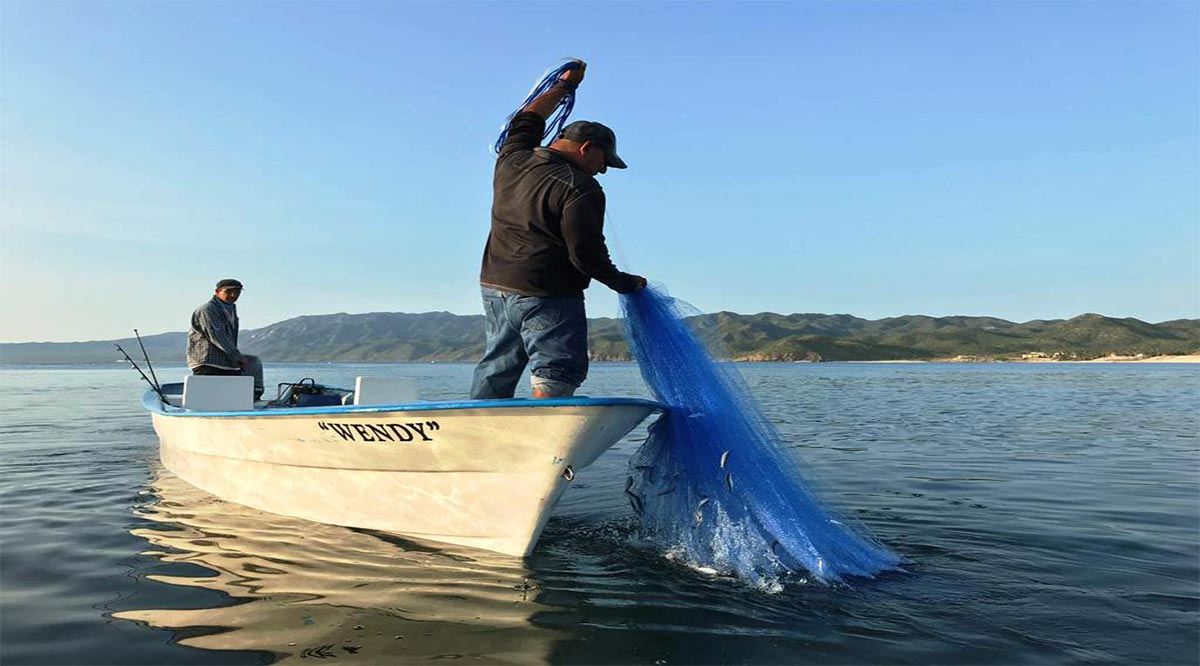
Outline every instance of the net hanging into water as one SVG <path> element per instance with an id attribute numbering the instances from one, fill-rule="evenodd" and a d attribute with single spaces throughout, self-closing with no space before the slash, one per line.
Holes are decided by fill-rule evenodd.
<path id="1" fill-rule="evenodd" d="M 641 520 L 642 534 L 691 564 L 733 574 L 757 584 L 772 584 L 788 573 L 805 571 L 822 582 L 840 582 L 846 576 L 869 577 L 898 565 L 901 560 L 862 530 L 843 524 L 808 488 L 795 457 L 786 450 L 776 430 L 764 416 L 735 367 L 715 362 L 684 320 L 684 306 L 660 288 L 652 286 L 621 298 L 626 335 L 643 377 L 657 397 L 670 408 L 650 428 L 650 435 L 631 461 L 626 491 Z"/>

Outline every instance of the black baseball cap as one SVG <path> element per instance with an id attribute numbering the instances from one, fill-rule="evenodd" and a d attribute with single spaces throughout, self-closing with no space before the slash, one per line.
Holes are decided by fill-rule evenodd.
<path id="1" fill-rule="evenodd" d="M 222 279 L 216 283 L 216 289 L 231 288 L 243 289 L 243 286 L 241 282 L 235 279 Z"/>
<path id="2" fill-rule="evenodd" d="M 620 169 L 628 168 L 626 164 L 616 153 L 616 139 L 614 131 L 599 122 L 581 120 L 570 123 L 563 128 L 558 137 L 581 142 L 590 141 L 602 148 L 605 153 L 607 166 Z"/>

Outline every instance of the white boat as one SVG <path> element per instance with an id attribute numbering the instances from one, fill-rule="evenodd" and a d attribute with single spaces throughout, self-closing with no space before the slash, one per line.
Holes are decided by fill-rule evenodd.
<path id="1" fill-rule="evenodd" d="M 572 398 L 433 402 L 413 401 L 402 404 L 354 404 L 301 407 L 259 402 L 247 409 L 221 410 L 185 408 L 183 383 L 162 385 L 166 402 L 152 389 L 143 398 L 160 440 L 162 464 L 181 479 L 224 500 L 266 511 L 331 524 L 371 529 L 520 556 L 528 555 L 533 549 L 557 501 L 577 474 L 662 405 L 636 398 Z M 320 392 L 338 402 L 354 398 L 351 390 L 317 386 Z M 204 377 L 204 381 L 251 379 Z"/>

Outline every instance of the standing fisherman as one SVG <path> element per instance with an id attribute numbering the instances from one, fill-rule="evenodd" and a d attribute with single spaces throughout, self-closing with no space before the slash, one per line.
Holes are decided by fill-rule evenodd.
<path id="1" fill-rule="evenodd" d="M 587 326 L 583 292 L 594 278 L 619 293 L 632 293 L 646 286 L 645 278 L 620 271 L 612 264 L 603 233 L 605 195 L 593 175 L 606 173 L 608 167 L 624 169 L 627 164 L 617 155 L 615 132 L 598 122 L 578 121 L 568 124 L 548 147 L 540 147 L 547 119 L 566 94 L 582 82 L 586 65 L 580 60 L 577 67 L 563 72 L 557 82 L 513 117 L 496 163 L 491 228 L 483 257 L 480 277 L 485 315 L 486 349 L 473 375 L 472 399 L 511 398 L 527 363 L 531 364 L 532 393 L 535 398 L 570 396 L 584 380 L 588 371 Z"/>
<path id="2" fill-rule="evenodd" d="M 239 322 L 235 304 L 244 288 L 241 282 L 235 279 L 222 279 L 217 283 L 213 297 L 194 311 L 188 335 L 187 363 L 194 375 L 252 375 L 254 379 L 254 400 L 260 399 L 264 391 L 263 367 L 259 357 L 240 353 L 237 346 Z"/>

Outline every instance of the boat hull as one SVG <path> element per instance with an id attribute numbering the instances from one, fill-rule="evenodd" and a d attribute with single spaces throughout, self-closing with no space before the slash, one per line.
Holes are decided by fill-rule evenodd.
<path id="1" fill-rule="evenodd" d="M 547 401 L 526 400 L 423 404 L 415 406 L 297 409 L 206 414 L 153 406 L 148 398 L 164 466 L 184 480 L 223 499 L 267 511 L 325 523 L 378 530 L 520 556 L 530 553 L 569 480 L 659 407 L 643 400 L 578 398 Z"/>

